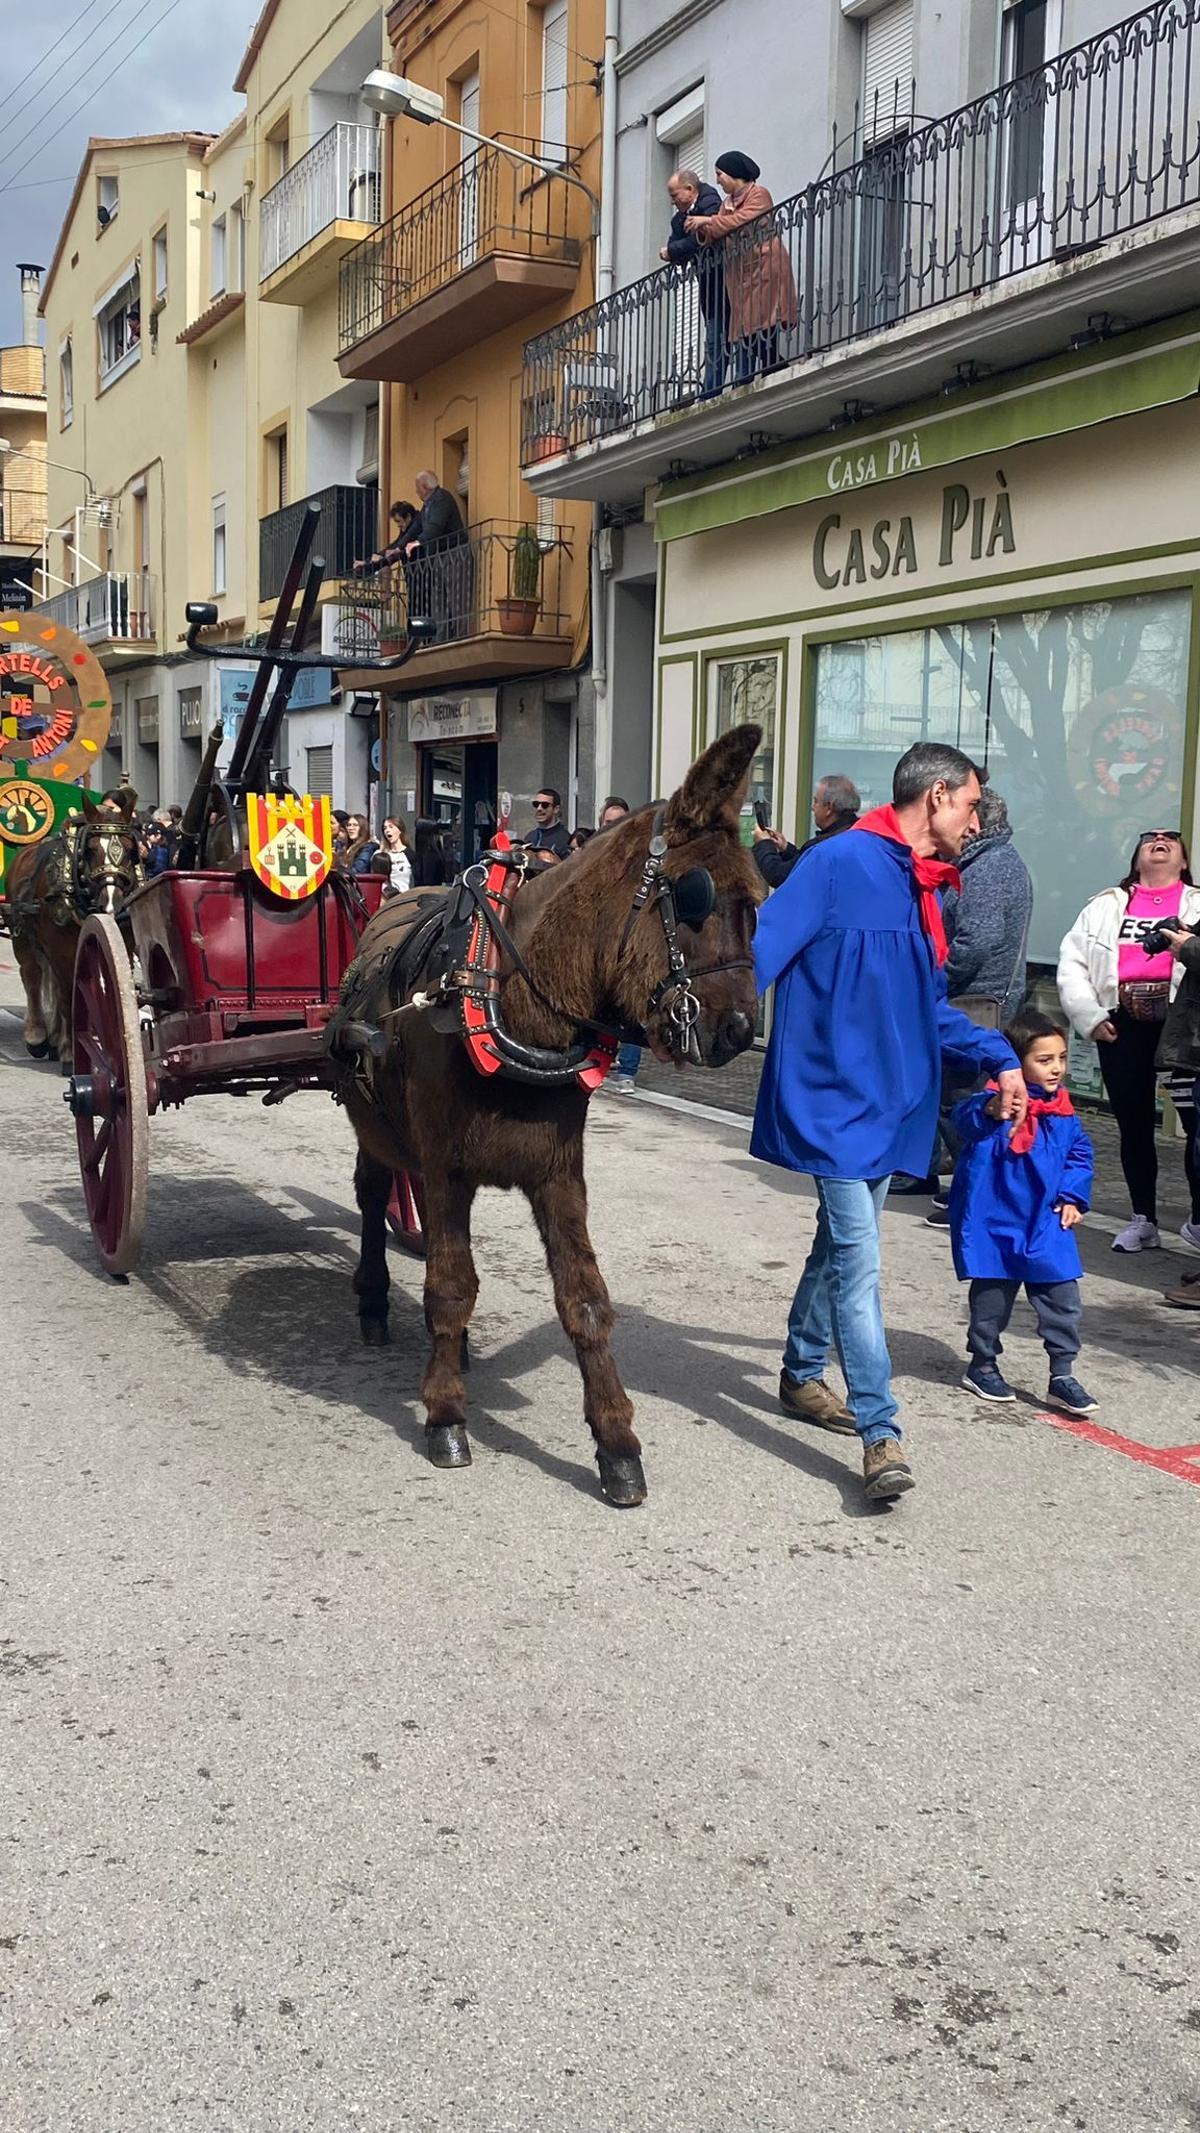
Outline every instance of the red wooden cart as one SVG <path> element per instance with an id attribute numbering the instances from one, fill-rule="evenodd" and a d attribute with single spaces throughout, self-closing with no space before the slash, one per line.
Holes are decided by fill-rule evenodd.
<path id="1" fill-rule="evenodd" d="M 184 820 L 180 865 L 135 890 L 117 916 L 92 915 L 83 926 L 75 968 L 72 1073 L 65 1095 L 75 1119 L 86 1208 L 100 1258 L 110 1274 L 126 1275 L 139 1256 L 146 1206 L 150 1115 L 204 1094 L 258 1094 L 270 1105 L 303 1088 L 333 1087 L 323 1039 L 342 977 L 382 896 L 383 879 L 329 871 L 312 891 L 293 898 L 264 882 L 250 864 L 247 837 L 249 797 L 273 792 L 287 809 L 287 792 L 271 777 L 271 758 L 295 673 L 304 665 L 329 663 L 302 650 L 325 569 L 319 558 L 309 563 L 319 509 L 308 506 L 271 630 L 263 648 L 220 646 L 220 656 L 258 660 L 258 670 L 225 778 L 213 775 L 219 734 L 214 736 Z M 419 1250 L 422 1243 L 420 1180 L 398 1178 L 390 1215 L 396 1236 Z M 216 620 L 215 608 L 193 604 L 188 611 L 190 649 L 218 656 L 198 635 Z M 401 659 L 359 663 L 394 672 L 425 634 L 418 622 Z"/>

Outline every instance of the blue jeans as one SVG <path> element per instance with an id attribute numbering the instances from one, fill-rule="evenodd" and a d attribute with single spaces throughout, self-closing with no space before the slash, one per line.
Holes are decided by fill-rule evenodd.
<path id="1" fill-rule="evenodd" d="M 621 1076 L 636 1080 L 641 1061 L 641 1047 L 633 1043 L 626 1043 L 619 1047 L 614 1071 Z"/>
<path id="2" fill-rule="evenodd" d="M 898 1411 L 890 1386 L 891 1367 L 881 1313 L 879 1217 L 890 1179 L 862 1180 L 816 1177 L 819 1211 L 815 1238 L 792 1304 L 783 1361 L 786 1373 L 799 1383 L 823 1376 L 832 1346 L 836 1345 L 859 1435 L 865 1444 L 902 1435 L 895 1419 Z"/>

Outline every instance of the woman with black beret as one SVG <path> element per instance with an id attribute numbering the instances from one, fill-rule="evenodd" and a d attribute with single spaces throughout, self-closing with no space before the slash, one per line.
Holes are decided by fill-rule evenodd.
<path id="1" fill-rule="evenodd" d="M 790 261 L 775 224 L 773 196 L 759 182 L 760 168 L 752 158 L 737 150 L 718 156 L 715 167 L 716 183 L 725 196 L 725 204 L 713 215 L 688 217 L 684 228 L 702 244 L 722 244 L 734 361 L 732 378 L 736 384 L 746 383 L 755 373 L 779 367 L 781 328 L 795 326 L 797 315 L 796 287 Z"/>

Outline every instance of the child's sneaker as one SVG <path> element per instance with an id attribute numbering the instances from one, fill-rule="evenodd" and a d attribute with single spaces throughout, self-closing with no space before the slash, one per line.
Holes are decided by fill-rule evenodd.
<path id="1" fill-rule="evenodd" d="M 1015 1402 L 1017 1396 L 994 1364 L 978 1362 L 972 1364 L 963 1376 L 962 1384 L 984 1401 L 998 1404 Z"/>
<path id="2" fill-rule="evenodd" d="M 1060 1411 L 1076 1417 L 1087 1417 L 1096 1411 L 1098 1402 L 1090 1396 L 1077 1379 L 1071 1376 L 1055 1376 L 1050 1379 L 1048 1393 L 1049 1403 Z"/>

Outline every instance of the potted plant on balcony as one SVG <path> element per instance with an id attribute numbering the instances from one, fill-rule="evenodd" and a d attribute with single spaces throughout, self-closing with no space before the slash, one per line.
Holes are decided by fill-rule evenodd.
<path id="1" fill-rule="evenodd" d="M 528 636 L 533 632 L 541 603 L 539 589 L 542 558 L 536 534 L 528 524 L 523 524 L 515 540 L 509 562 L 509 594 L 496 602 L 502 634 Z"/>

